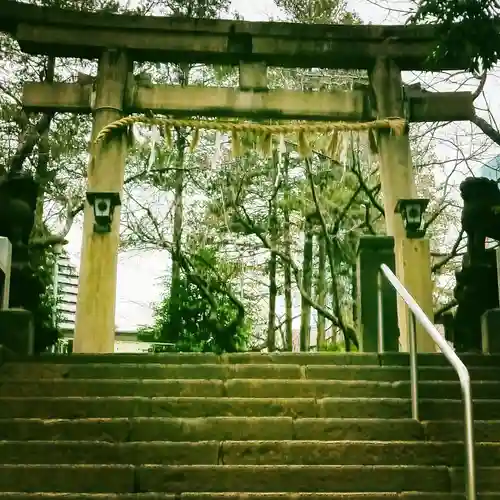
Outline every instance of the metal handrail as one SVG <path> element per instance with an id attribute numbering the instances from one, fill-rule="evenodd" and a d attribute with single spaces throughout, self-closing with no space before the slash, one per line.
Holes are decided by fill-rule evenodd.
<path id="1" fill-rule="evenodd" d="M 8 238 L 4 237 L 0 237 L 0 273 L 2 274 L 0 296 L 0 309 L 7 309 L 9 306 L 10 284 L 12 254 L 12 245 Z"/>
<path id="2" fill-rule="evenodd" d="M 466 462 L 465 474 L 466 488 L 466 495 L 468 500 L 476 500 L 475 442 L 474 437 L 474 424 L 470 376 L 467 368 L 407 290 L 386 264 L 380 266 L 378 295 L 379 337 L 382 338 L 380 330 L 383 326 L 383 317 L 381 292 L 382 276 L 384 276 L 397 293 L 407 305 L 410 320 L 409 328 L 410 366 L 411 386 L 412 416 L 415 420 L 419 421 L 418 390 L 417 352 L 416 331 L 416 324 L 417 320 L 438 346 L 457 373 L 461 387 L 464 405 L 465 454 Z"/>

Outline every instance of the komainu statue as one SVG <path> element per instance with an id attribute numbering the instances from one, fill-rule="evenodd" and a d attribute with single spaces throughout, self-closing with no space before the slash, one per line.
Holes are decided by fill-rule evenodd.
<path id="1" fill-rule="evenodd" d="M 26 174 L 8 174 L 0 178 L 0 236 L 8 237 L 12 245 L 12 253 L 13 267 L 19 266 L 26 261 L 30 235 L 34 225 L 38 191 L 38 185 L 30 175 Z"/>
<path id="2" fill-rule="evenodd" d="M 471 177 L 465 179 L 460 186 L 460 192 L 464 203 L 461 218 L 462 227 L 468 238 L 467 252 L 470 260 L 473 265 L 478 264 L 484 259 L 485 247 L 485 241 L 487 237 L 495 240 L 500 241 L 500 191 L 497 182 L 483 177 Z"/>
<path id="3" fill-rule="evenodd" d="M 33 229 L 39 189 L 38 183 L 28 174 L 18 173 L 20 174 L 8 174 L 0 177 L 0 236 L 8 237 L 12 245 L 12 259 L 9 306 L 13 308 L 22 308 L 32 312 L 34 316 L 35 338 L 35 352 L 41 352 L 58 339 L 58 331 L 51 322 L 47 322 L 43 302 L 46 289 L 44 282 L 34 268 L 40 266 L 39 257 L 31 249 L 29 243 L 31 233 Z"/>
<path id="4" fill-rule="evenodd" d="M 498 185 L 495 181 L 482 177 L 471 177 L 465 179 L 460 186 L 460 191 L 463 202 L 463 207 L 461 221 L 462 227 L 468 238 L 467 251 L 463 258 L 461 270 L 456 272 L 456 283 L 454 294 L 458 305 L 453 323 L 453 339 L 455 348 L 458 352 L 481 351 L 481 317 L 487 310 L 499 307 L 499 299 L 496 256 L 496 250 L 486 248 L 486 237 L 500 242 L 500 191 Z"/>
<path id="5" fill-rule="evenodd" d="M 481 262 L 477 265 L 471 265 L 468 254 L 464 256 L 461 270 L 456 272 L 456 285 L 454 291 L 454 296 L 458 304 L 454 318 L 453 331 L 453 338 L 455 349 L 459 352 L 472 352 L 481 350 L 481 317 L 487 310 L 497 308 L 499 300 L 497 276 L 496 249 L 487 249 Z"/>

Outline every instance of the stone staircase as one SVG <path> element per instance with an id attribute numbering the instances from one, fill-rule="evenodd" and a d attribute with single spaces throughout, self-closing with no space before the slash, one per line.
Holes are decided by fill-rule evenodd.
<path id="1" fill-rule="evenodd" d="M 0 368 L 0 500 L 54 499 L 233 500 L 393 500 L 460 500 L 464 493 L 463 409 L 456 375 L 440 355 L 420 355 L 421 424 L 411 419 L 408 357 L 403 354 L 247 354 L 221 356 L 190 354 L 85 356 L 52 356 L 5 362 Z M 500 356 L 464 355 L 474 382 L 479 498 L 500 499 Z"/>

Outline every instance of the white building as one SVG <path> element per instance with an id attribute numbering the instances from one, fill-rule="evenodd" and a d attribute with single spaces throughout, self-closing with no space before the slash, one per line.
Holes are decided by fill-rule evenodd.
<path id="1" fill-rule="evenodd" d="M 55 289 L 55 293 L 57 297 L 56 309 L 60 319 L 59 327 L 63 330 L 74 330 L 75 323 L 76 305 L 78 289 L 78 272 L 76 267 L 72 265 L 67 254 L 62 254 L 58 256 L 56 265 L 54 267 L 54 273 L 56 277 Z"/>
<path id="2" fill-rule="evenodd" d="M 479 177 L 485 177 L 491 180 L 500 181 L 500 155 L 498 155 L 485 164 L 480 167 L 479 172 Z M 497 243 L 493 240 L 486 238 L 486 244 L 487 248 L 493 248 L 497 246 Z"/>
<path id="3" fill-rule="evenodd" d="M 62 253 L 57 257 L 57 262 L 54 266 L 54 283 L 55 293 L 57 297 L 56 306 L 57 313 L 59 317 L 59 328 L 63 334 L 66 341 L 72 339 L 74 334 L 79 274 L 76 265 L 72 264 L 70 258 L 66 253 Z M 137 335 L 135 331 L 120 331 L 116 330 L 115 352 L 147 352 L 150 347 L 150 343 L 140 342 L 137 341 Z"/>
<path id="4" fill-rule="evenodd" d="M 497 181 L 500 180 L 500 154 L 488 162 L 480 167 L 479 172 L 479 177 L 485 177 L 489 179 Z"/>

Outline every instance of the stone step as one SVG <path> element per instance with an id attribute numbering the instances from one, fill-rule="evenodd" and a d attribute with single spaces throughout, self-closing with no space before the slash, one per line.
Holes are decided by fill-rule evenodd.
<path id="1" fill-rule="evenodd" d="M 261 353 L 247 352 L 239 353 L 218 355 L 207 353 L 174 353 L 152 354 L 139 353 L 101 354 L 82 354 L 62 355 L 44 354 L 34 357 L 16 357 L 10 361 L 29 363 L 82 364 L 97 363 L 151 363 L 174 364 L 290 364 L 306 365 L 317 364 L 342 366 L 349 365 L 372 365 L 409 366 L 409 355 L 405 353 L 335 353 L 331 352 L 309 353 L 292 353 L 288 352 L 276 353 Z M 467 353 L 459 355 L 466 365 L 482 367 L 500 367 L 500 355 L 488 355 Z M 419 364 L 430 366 L 449 366 L 449 363 L 443 355 L 436 353 L 425 353 L 418 356 Z"/>
<path id="2" fill-rule="evenodd" d="M 290 440 L 294 439 L 361 440 L 389 441 L 394 440 L 420 440 L 424 438 L 425 426 L 411 419 L 337 419 L 274 417 L 220 417 L 198 418 L 124 418 L 59 419 L 49 420 L 29 418 L 0 419 L 0 440 L 95 440 L 116 442 L 135 441 L 159 441 L 238 440 Z M 439 434 L 443 431 L 452 440 L 459 440 L 463 438 L 463 428 L 460 422 L 446 422 L 443 430 L 434 422 L 428 422 L 434 439 L 440 440 Z M 488 441 L 500 440 L 500 421 L 476 422 L 476 437 L 478 441 L 483 437 Z"/>
<path id="3" fill-rule="evenodd" d="M 459 421 L 449 420 L 443 420 L 439 421 L 424 421 L 422 424 L 424 431 L 425 439 L 432 441 L 462 441 L 464 438 L 464 429 L 463 420 Z M 496 420 L 476 420 L 474 421 L 475 427 L 475 438 L 476 442 L 500 442 L 500 421 Z"/>
<path id="4" fill-rule="evenodd" d="M 349 365 L 345 366 L 316 364 L 307 365 L 291 364 L 168 364 L 157 363 L 93 363 L 89 364 L 79 363 L 72 364 L 64 363 L 44 363 L 6 363 L 0 367 L 0 378 L 9 380 L 18 379 L 135 379 L 162 380 L 169 379 L 201 379 L 205 380 L 248 379 L 279 379 L 294 380 L 298 379 L 327 380 L 410 381 L 410 372 L 408 367 L 369 365 Z M 451 381 L 459 380 L 452 367 L 442 366 L 428 366 L 422 365 L 419 369 L 419 379 L 426 381 L 442 380 Z M 479 381 L 500 381 L 500 367 L 470 367 L 471 380 Z M 73 356 L 65 356 L 64 360 L 68 361 Z"/>
<path id="5" fill-rule="evenodd" d="M 459 442 L 421 442 L 411 441 L 377 442 L 355 441 L 250 441 L 144 442 L 113 443 L 101 441 L 0 441 L 0 463 L 7 464 L 110 464 L 139 465 L 146 464 L 175 465 L 358 465 L 373 466 L 406 464 L 428 466 L 436 465 L 449 466 L 464 466 L 464 444 Z M 483 467 L 499 465 L 500 461 L 500 443 L 478 443 L 476 447 L 477 462 Z"/>
<path id="6" fill-rule="evenodd" d="M 287 416 L 297 418 L 309 417 L 336 418 L 410 418 L 410 399 L 396 398 L 324 398 L 320 399 L 308 398 L 231 398 L 209 397 L 156 397 L 152 398 L 136 397 L 1 397 L 0 402 L 0 418 L 53 418 L 140 417 L 214 417 L 218 416 L 263 417 Z M 423 420 L 450 420 L 463 413 L 463 404 L 461 400 L 435 399 L 420 399 L 420 415 Z M 477 420 L 500 420 L 500 400 L 483 400 L 474 401 L 474 415 Z"/>
<path id="7" fill-rule="evenodd" d="M 0 397 L 77 397 L 133 396 L 148 397 L 233 397 L 256 398 L 322 398 L 326 397 L 347 398 L 361 397 L 368 398 L 407 398 L 410 394 L 410 382 L 385 382 L 363 381 L 253 379 L 207 380 L 196 379 L 176 380 L 117 379 L 113 380 L 94 379 L 44 380 L 9 380 L 3 377 L 0 381 Z M 461 388 L 459 382 L 441 381 L 422 381 L 419 385 L 419 398 L 437 398 L 461 399 Z M 472 383 L 472 392 L 475 399 L 500 399 L 500 382 L 490 381 L 482 381 Z"/>
<path id="8" fill-rule="evenodd" d="M 243 492 L 231 493 L 181 493 L 177 494 L 155 493 L 125 493 L 121 494 L 99 493 L 8 493 L 0 493 L 0 500 L 465 500 L 465 496 L 458 493 L 426 492 L 374 493 L 277 493 L 262 492 L 254 493 Z M 484 493 L 478 495 L 478 500 L 500 500 L 500 493 Z"/>
<path id="9" fill-rule="evenodd" d="M 412 419 L 356 419 L 269 417 L 220 417 L 198 418 L 124 418 L 59 419 L 51 420 L 27 418 L 0 419 L 0 441 L 17 440 L 30 441 L 34 440 L 95 441 L 121 442 L 134 441 L 186 441 L 191 442 L 203 440 L 315 440 L 395 441 L 414 440 L 443 441 L 462 441 L 464 436 L 463 422 L 453 420 L 416 422 Z M 500 442 L 500 420 L 475 420 L 475 438 L 477 442 Z"/>
<path id="10" fill-rule="evenodd" d="M 196 364 L 122 363 L 118 364 L 108 363 L 74 364 L 50 363 L 7 363 L 0 367 L 0 377 L 8 379 L 100 379 L 134 379 L 134 378 L 163 380 L 168 379 L 184 379 L 224 380 L 233 378 L 296 379 L 306 378 L 307 368 L 296 364 Z"/>
<path id="11" fill-rule="evenodd" d="M 212 465 L 178 466 L 148 465 L 139 466 L 123 465 L 2 465 L 0 467 L 0 491 L 106 493 L 159 492 L 169 493 L 194 492 L 232 492 L 236 491 L 257 492 L 394 492 L 407 491 L 438 492 L 463 492 L 464 474 L 463 468 L 436 466 L 335 466 L 331 465 L 315 466 L 217 466 Z M 500 491 L 500 467 L 482 467 L 477 469 L 478 491 Z"/>

